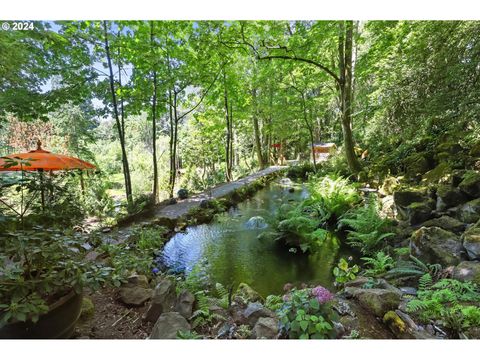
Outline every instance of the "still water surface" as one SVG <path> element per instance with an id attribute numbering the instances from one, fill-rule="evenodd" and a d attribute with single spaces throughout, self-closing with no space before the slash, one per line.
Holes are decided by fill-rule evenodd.
<path id="1" fill-rule="evenodd" d="M 296 253 L 290 252 L 289 249 L 271 240 L 261 240 L 257 238 L 260 233 L 270 230 L 270 225 L 262 224 L 259 215 L 268 223 L 275 215 L 282 204 L 296 202 L 308 196 L 308 193 L 304 186 L 296 186 L 296 190 L 291 194 L 288 190 L 292 185 L 285 186 L 277 181 L 262 189 L 253 197 L 217 217 L 212 223 L 188 227 L 184 233 L 178 233 L 165 245 L 162 256 L 164 264 L 175 271 L 190 272 L 197 263 L 213 282 L 219 282 L 225 285 L 237 285 L 242 282 L 247 283 L 264 296 L 271 294 L 280 294 L 284 285 L 288 282 L 298 286 L 302 283 L 321 285 L 328 288 L 333 288 L 332 270 L 340 256 L 350 256 L 349 251 L 341 248 L 339 240 L 334 236 L 325 243 L 321 251 L 312 255 L 303 254 L 300 250 Z"/>

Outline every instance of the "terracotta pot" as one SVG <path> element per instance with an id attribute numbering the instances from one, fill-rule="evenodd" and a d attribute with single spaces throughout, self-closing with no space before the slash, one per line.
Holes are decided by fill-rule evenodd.
<path id="1" fill-rule="evenodd" d="M 5 339 L 55 339 L 68 338 L 72 335 L 76 323 L 80 315 L 82 304 L 82 294 L 78 294 L 73 291 L 59 299 L 49 307 L 49 312 L 41 316 L 36 323 L 30 321 L 22 322 L 17 322 L 3 326 L 0 330 L 0 338 Z"/>

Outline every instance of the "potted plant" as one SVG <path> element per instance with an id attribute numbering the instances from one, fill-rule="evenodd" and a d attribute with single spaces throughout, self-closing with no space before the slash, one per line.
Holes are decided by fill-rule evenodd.
<path id="1" fill-rule="evenodd" d="M 75 324 L 80 314 L 82 302 L 82 292 L 85 287 L 94 288 L 102 284 L 112 269 L 95 263 L 86 261 L 84 256 L 88 246 L 85 239 L 79 234 L 66 234 L 53 229 L 45 229 L 37 226 L 31 230 L 5 233 L 0 236 L 0 338 L 69 338 L 73 332 Z"/>

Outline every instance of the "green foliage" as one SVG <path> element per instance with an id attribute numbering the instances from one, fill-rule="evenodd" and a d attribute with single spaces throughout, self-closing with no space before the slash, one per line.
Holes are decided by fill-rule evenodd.
<path id="1" fill-rule="evenodd" d="M 227 310 L 230 304 L 230 297 L 231 297 L 229 292 L 225 287 L 225 286 L 220 283 L 216 283 L 215 286 L 216 293 L 218 301 L 219 306 Z"/>
<path id="2" fill-rule="evenodd" d="M 363 254 L 371 254 L 381 245 L 382 241 L 395 234 L 387 231 L 387 227 L 389 226 L 389 220 L 379 216 L 379 205 L 377 199 L 371 196 L 365 206 L 356 207 L 344 215 L 340 221 L 341 224 L 352 229 L 353 230 L 348 230 L 347 240 L 350 245 L 359 248 Z"/>
<path id="3" fill-rule="evenodd" d="M 84 261 L 86 240 L 80 234 L 70 234 L 66 235 L 58 231 L 37 227 L 33 230 L 2 234 L 0 246 L 0 325 L 16 321 L 24 321 L 29 320 L 36 322 L 40 316 L 48 311 L 48 306 L 72 290 L 80 293 L 85 286 L 94 289 L 108 281 L 113 270 L 108 266 Z"/>
<path id="4" fill-rule="evenodd" d="M 195 293 L 196 303 L 197 309 L 193 313 L 190 319 L 192 321 L 191 323 L 192 329 L 200 328 L 209 326 L 217 322 L 225 320 L 223 316 L 217 313 L 210 311 L 211 302 L 209 297 L 207 297 L 204 291 L 200 291 Z"/>
<path id="5" fill-rule="evenodd" d="M 360 200 L 359 195 L 354 186 L 350 184 L 347 180 L 341 177 L 336 177 L 326 176 L 318 179 L 313 177 L 309 182 L 309 188 L 311 195 L 310 199 L 305 201 L 305 206 L 310 206 L 321 222 L 332 224 L 339 219 L 354 205 Z"/>
<path id="6" fill-rule="evenodd" d="M 452 279 L 442 279 L 432 285 L 429 278 L 423 276 L 422 285 L 417 294 L 417 298 L 411 300 L 407 305 L 407 311 L 416 314 L 423 321 L 428 321 L 435 320 L 439 321 L 455 335 L 468 327 L 480 325 L 480 308 L 478 305 L 480 301 L 480 290 L 476 284 L 469 282 L 463 282 Z"/>
<path id="7" fill-rule="evenodd" d="M 273 311 L 276 311 L 280 309 L 283 303 L 282 298 L 281 296 L 275 295 L 268 295 L 265 300 L 265 307 Z"/>
<path id="8" fill-rule="evenodd" d="M 390 255 L 386 254 L 382 251 L 376 253 L 374 257 L 363 257 L 361 258 L 369 269 L 366 269 L 364 273 L 367 276 L 380 276 L 384 275 L 387 271 L 391 269 L 395 266 L 395 262 Z"/>
<path id="9" fill-rule="evenodd" d="M 347 282 L 355 279 L 357 275 L 356 275 L 360 270 L 360 269 L 357 264 L 350 267 L 348 262 L 345 258 L 341 258 L 338 263 L 336 267 L 333 270 L 333 274 L 335 277 L 335 283 L 341 285 Z"/>
<path id="10" fill-rule="evenodd" d="M 389 278 L 419 277 L 423 276 L 425 274 L 430 274 L 432 278 L 436 278 L 440 273 L 443 267 L 439 264 L 427 264 L 410 254 L 409 260 L 399 260 L 396 265 L 393 269 L 389 270 L 386 277 Z"/>
<path id="11" fill-rule="evenodd" d="M 328 303 L 321 304 L 312 294 L 310 289 L 297 290 L 293 289 L 289 294 L 285 295 L 283 305 L 276 311 L 280 319 L 282 331 L 286 333 L 290 339 L 319 339 L 332 338 L 334 335 L 333 326 L 331 320 L 333 313 Z"/>

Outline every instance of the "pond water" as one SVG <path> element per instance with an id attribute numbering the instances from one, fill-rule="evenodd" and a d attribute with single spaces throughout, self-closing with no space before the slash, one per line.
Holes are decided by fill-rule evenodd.
<path id="1" fill-rule="evenodd" d="M 214 283 L 218 282 L 228 286 L 236 286 L 242 282 L 249 284 L 263 296 L 282 293 L 283 286 L 288 282 L 298 286 L 302 283 L 317 284 L 333 289 L 333 280 L 332 271 L 340 256 L 350 256 L 349 250 L 341 248 L 339 239 L 332 234 L 332 238 L 324 243 L 322 250 L 312 255 L 304 254 L 299 250 L 295 253 L 284 246 L 272 240 L 258 239 L 258 235 L 270 229 L 269 222 L 275 215 L 282 204 L 299 201 L 309 195 L 303 185 L 296 185 L 293 193 L 288 190 L 293 186 L 279 182 L 271 183 L 265 188 L 256 193 L 254 197 L 241 203 L 227 212 L 218 216 L 212 223 L 188 227 L 184 233 L 177 233 L 165 246 L 161 256 L 164 264 L 175 272 L 190 272 L 195 265 L 201 266 L 203 271 Z"/>

